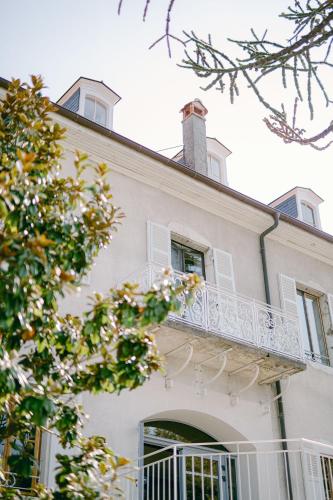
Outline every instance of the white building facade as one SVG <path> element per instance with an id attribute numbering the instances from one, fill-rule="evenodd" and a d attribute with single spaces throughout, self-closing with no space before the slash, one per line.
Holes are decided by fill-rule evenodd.
<path id="1" fill-rule="evenodd" d="M 183 107 L 183 149 L 171 160 L 113 132 L 113 108 L 120 97 L 103 83 L 80 78 L 61 98 L 54 118 L 66 127 L 64 172 L 71 171 L 75 149 L 87 152 L 93 161 L 109 163 L 112 170 L 110 180 L 116 205 L 120 205 L 127 216 L 110 248 L 102 252 L 81 295 L 68 297 L 63 307 L 69 311 L 85 309 L 87 296 L 94 290 L 103 292 L 127 280 L 137 282 L 144 290 L 160 279 L 162 268 L 173 267 L 175 281 L 184 273 L 197 272 L 205 280 L 191 307 L 184 302 L 180 314 L 172 316 L 154 332 L 164 361 L 164 373 L 156 374 L 141 388 L 119 395 L 84 395 L 82 403 L 90 416 L 85 433 L 104 435 L 111 447 L 136 462 L 135 481 L 124 486 L 126 498 L 146 500 L 179 499 L 270 500 L 333 499 L 333 352 L 333 237 L 320 230 L 319 197 L 308 188 L 296 188 L 266 206 L 234 190 L 227 185 L 227 158 L 230 152 L 218 139 L 206 138 L 205 125 L 206 108 L 196 99 Z M 42 436 L 39 458 L 41 480 L 53 486 L 57 443 L 50 437 Z"/>

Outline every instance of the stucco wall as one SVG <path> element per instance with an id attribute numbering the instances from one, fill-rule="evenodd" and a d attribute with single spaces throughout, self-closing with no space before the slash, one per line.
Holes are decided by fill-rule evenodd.
<path id="1" fill-rule="evenodd" d="M 183 193 L 176 195 L 167 180 L 176 174 L 163 165 L 165 178 L 160 184 L 145 177 L 145 168 L 152 168 L 151 160 L 141 158 L 143 173 L 131 172 L 131 161 L 138 162 L 139 153 L 126 151 L 127 156 L 124 161 L 123 152 L 105 139 L 100 147 L 85 131 L 78 130 L 76 125 L 75 133 L 71 134 L 67 146 L 70 152 L 75 146 L 92 153 L 95 160 L 103 159 L 103 151 L 114 167 L 110 177 L 115 204 L 121 206 L 126 215 L 109 249 L 102 251 L 92 272 L 90 286 L 84 288 L 81 294 L 67 298 L 62 307 L 80 312 L 85 308 L 86 297 L 93 290 L 104 291 L 141 268 L 147 261 L 147 220 L 171 227 L 186 227 L 191 235 L 197 234 L 210 247 L 216 247 L 232 254 L 237 292 L 265 302 L 262 268 L 259 249 L 259 234 L 273 222 L 266 214 L 251 213 L 252 208 L 242 207 L 242 213 L 237 211 L 230 200 L 230 209 L 214 208 L 209 202 L 209 191 L 202 185 L 202 197 L 191 196 L 187 179 Z M 195 396 L 193 372 L 195 367 L 191 363 L 170 391 L 166 391 L 161 375 L 156 375 L 142 388 L 117 396 L 84 396 L 85 408 L 90 417 L 86 427 L 87 434 L 97 433 L 105 435 L 109 443 L 119 452 L 134 457 L 140 453 L 140 423 L 150 418 L 168 418 L 181 421 L 198 427 L 222 441 L 237 440 L 278 439 L 280 435 L 277 420 L 275 404 L 271 404 L 269 412 L 265 411 L 262 401 L 268 401 L 275 396 L 274 387 L 257 385 L 241 396 L 238 404 L 233 406 L 230 400 L 231 383 L 241 385 L 246 379 L 246 375 L 232 382 L 226 373 L 209 388 L 206 396 L 202 398 Z M 332 392 L 333 368 L 309 364 L 306 371 L 291 377 L 289 391 L 283 395 L 288 438 L 300 437 L 321 439 L 333 443 L 332 419 L 333 415 Z M 319 254 L 320 243 L 314 236 L 313 255 L 309 241 L 310 236 L 304 233 L 306 249 L 299 244 L 299 229 L 293 242 L 293 233 L 284 222 L 266 241 L 270 284 L 273 304 L 280 307 L 278 277 L 280 272 L 294 278 L 298 282 L 325 293 L 333 293 L 333 268 L 328 263 L 333 256 L 327 253 L 327 243 L 323 259 Z M 206 261 L 208 280 L 215 279 L 208 253 Z M 70 171 L 70 159 L 64 162 L 64 171 Z M 228 201 L 221 195 L 221 201 L 227 207 Z M 125 162 L 129 169 L 121 169 Z M 156 165 L 156 176 L 160 174 Z M 198 190 L 197 181 L 192 180 Z"/>

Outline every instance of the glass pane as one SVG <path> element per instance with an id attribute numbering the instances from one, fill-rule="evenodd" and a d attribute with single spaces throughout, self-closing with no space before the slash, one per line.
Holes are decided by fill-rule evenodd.
<path id="1" fill-rule="evenodd" d="M 160 437 L 173 440 L 176 441 L 183 442 L 187 442 L 189 441 L 179 434 L 170 430 L 165 429 L 147 425 L 145 425 L 144 428 L 144 435 L 147 436 Z"/>
<path id="2" fill-rule="evenodd" d="M 314 225 L 315 225 L 314 211 L 313 210 L 310 206 L 304 203 L 301 204 L 302 208 L 302 212 L 303 220 L 309 224 Z"/>
<path id="3" fill-rule="evenodd" d="M 322 472 L 323 476 L 323 480 L 325 492 L 325 499 L 329 500 L 333 500 L 333 459 L 329 457 L 323 457 L 322 455 L 321 460 Z"/>
<path id="4" fill-rule="evenodd" d="M 303 299 L 303 292 L 297 291 L 297 305 L 299 321 L 302 336 L 303 340 L 303 344 L 305 352 L 309 354 L 311 351 L 309 336 L 306 319 L 304 306 Z"/>
<path id="5" fill-rule="evenodd" d="M 6 417 L 4 414 L 0 414 L 0 430 L 2 434 L 4 433 L 6 425 Z M 0 465 L 2 460 L 5 447 L 6 441 L 7 440 L 3 439 L 1 440 L 0 441 Z"/>
<path id="6" fill-rule="evenodd" d="M 324 362 L 327 360 L 327 354 L 322 326 L 318 303 L 317 299 L 314 297 L 306 296 L 305 300 L 306 304 L 311 336 L 313 351 L 314 354 L 320 358 L 318 359 Z"/>
<path id="7" fill-rule="evenodd" d="M 183 257 L 181 245 L 178 244 L 172 241 L 171 244 L 171 260 L 172 268 L 177 271 L 182 272 L 184 272 L 183 263 Z"/>
<path id="8" fill-rule="evenodd" d="M 106 125 L 106 107 L 100 103 L 96 101 L 96 106 L 95 121 L 100 124 L 102 125 Z"/>
<path id="9" fill-rule="evenodd" d="M 220 162 L 215 157 L 211 156 L 209 156 L 209 176 L 215 180 L 220 181 Z"/>
<path id="10" fill-rule="evenodd" d="M 184 249 L 184 271 L 187 273 L 195 273 L 199 275 L 199 276 L 203 276 L 204 275 L 203 270 L 203 262 L 202 253 L 188 248 L 189 249 L 185 248 L 187 249 Z"/>
<path id="11" fill-rule="evenodd" d="M 87 97 L 85 100 L 85 105 L 84 116 L 89 119 L 93 121 L 94 120 L 95 108 L 95 100 Z"/>

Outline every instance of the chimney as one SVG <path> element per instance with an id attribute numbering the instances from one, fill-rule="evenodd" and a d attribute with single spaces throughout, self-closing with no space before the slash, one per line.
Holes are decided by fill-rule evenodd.
<path id="1" fill-rule="evenodd" d="M 207 151 L 205 116 L 208 111 L 198 98 L 188 103 L 182 108 L 183 118 L 182 122 L 183 128 L 184 160 L 185 164 L 194 170 L 204 175 L 208 176 Z"/>

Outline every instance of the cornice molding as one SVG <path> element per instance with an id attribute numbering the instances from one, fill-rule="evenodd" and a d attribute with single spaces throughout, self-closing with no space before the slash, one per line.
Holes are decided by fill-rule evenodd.
<path id="1" fill-rule="evenodd" d="M 272 222 L 271 215 L 224 192 L 219 191 L 204 183 L 179 171 L 167 167 L 163 163 L 109 137 L 104 136 L 90 129 L 57 114 L 54 118 L 67 128 L 66 139 L 64 143 L 65 148 L 73 152 L 78 149 L 85 151 L 96 162 L 103 161 L 109 163 L 114 171 L 160 190 L 199 208 L 225 219 L 255 233 L 259 234 L 267 228 Z M 269 238 L 332 266 L 333 264 L 333 246 L 331 242 L 317 236 L 285 221 L 281 220 L 278 228 Z"/>

